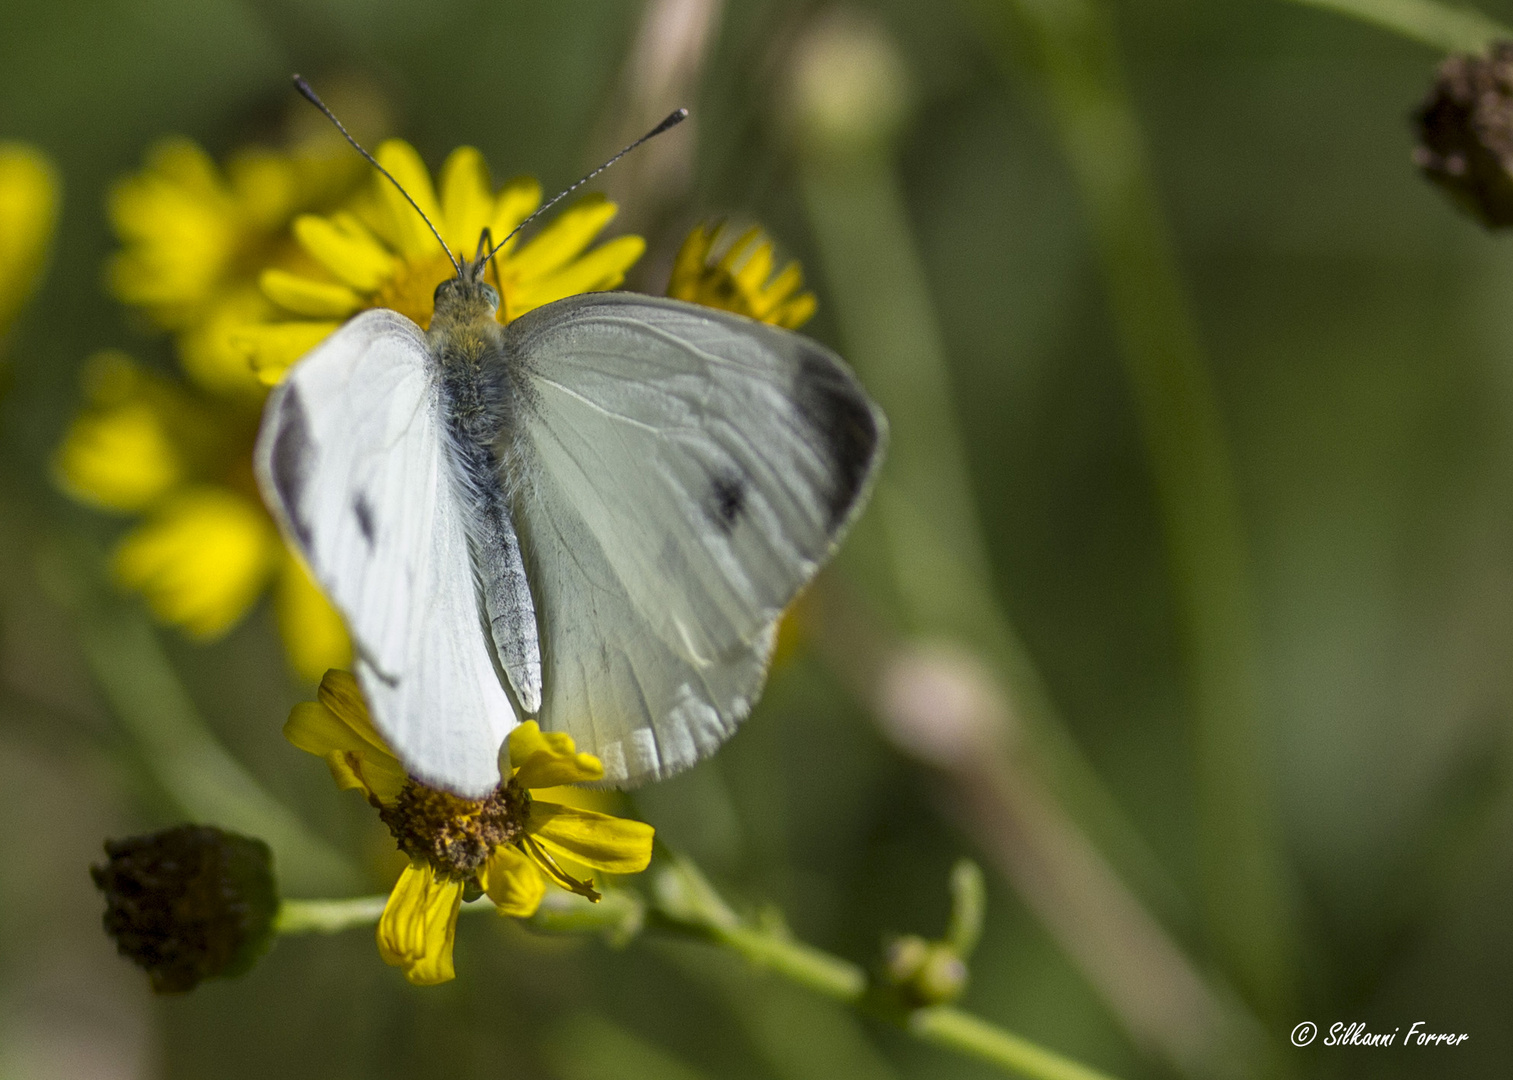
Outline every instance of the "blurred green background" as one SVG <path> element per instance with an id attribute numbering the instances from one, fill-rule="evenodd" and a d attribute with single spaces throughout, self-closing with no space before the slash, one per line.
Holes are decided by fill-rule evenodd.
<path id="1" fill-rule="evenodd" d="M 1440 55 L 1365 24 L 1276 0 L 1108 4 L 1107 10 L 1230 447 L 1253 611 L 1259 747 L 1250 765 L 1273 794 L 1286 916 L 1277 996 L 1252 993 L 1205 928 L 1192 699 L 1157 491 L 1097 253 L 1022 5 L 880 2 L 847 9 L 897 48 L 907 104 L 895 145 L 859 166 L 900 185 L 904 248 L 923 270 L 912 303 L 937 326 L 996 605 L 1019 632 L 1067 731 L 1150 852 L 1149 863 L 1105 852 L 1195 971 L 1251 1026 L 1251 1050 L 1189 1069 L 1140 1038 L 1057 929 L 1014 887 L 981 813 L 963 808 L 952 777 L 891 747 L 817 631 L 778 669 L 757 712 L 714 760 L 635 796 L 637 810 L 744 906 L 777 905 L 804 940 L 867 963 L 890 932 L 940 933 L 950 864 L 965 853 L 989 867 L 989 919 L 964 1006 L 1115 1075 L 1506 1076 L 1513 1058 L 1513 243 L 1460 216 L 1412 168 L 1410 119 Z M 287 75 L 362 87 L 434 168 L 455 145 L 479 146 L 499 178 L 529 171 L 554 191 L 676 104 L 694 111 L 679 150 L 605 180 L 651 248 L 628 284 L 657 293 L 685 229 L 707 215 L 761 221 L 808 272 L 821 304 L 807 332 L 838 347 L 870 382 L 857 305 L 836 304 L 849 242 L 899 221 L 832 230 L 783 118 L 792 55 L 829 14 L 824 4 L 276 0 L 7 0 L 0 12 L 0 138 L 31 141 L 53 158 L 64 180 L 64 209 L 47 279 L 7 341 L 0 455 L 0 1078 L 476 1076 L 598 1078 L 987 1077 L 992 1072 L 761 976 L 702 946 L 642 939 L 626 949 L 536 936 L 502 919 L 464 918 L 454 984 L 417 990 L 377 960 L 369 931 L 283 941 L 250 976 L 157 1000 L 99 930 L 101 902 L 86 873 L 103 840 L 178 820 L 89 673 L 74 616 L 46 575 L 103 556 L 122 523 L 71 504 L 49 484 L 46 462 L 79 402 L 79 365 L 95 350 L 118 346 L 170 372 L 174 349 L 104 292 L 101 263 L 116 246 L 103 212 L 106 191 L 164 133 L 186 134 L 222 158 L 298 108 Z M 201 715 L 242 762 L 317 832 L 366 861 L 369 892 L 387 888 L 384 835 L 365 807 L 278 734 L 289 706 L 312 692 L 289 676 L 266 603 L 224 640 L 201 648 L 166 630 L 161 640 Z M 882 570 L 875 506 L 820 591 L 845 593 L 902 635 L 924 630 Z M 1292 1049 L 1287 1033 L 1301 1020 L 1470 1033 L 1460 1048 Z M 656 10 L 711 20 L 682 75 L 637 100 L 638 51 Z M 899 426 L 900 449 L 954 436 Z M 1513 21 L 1513 3 L 1484 0 L 1487 13 Z"/>

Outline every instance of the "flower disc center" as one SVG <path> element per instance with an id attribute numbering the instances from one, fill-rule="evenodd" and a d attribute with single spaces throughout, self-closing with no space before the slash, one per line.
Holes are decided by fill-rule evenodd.
<path id="1" fill-rule="evenodd" d="M 380 809 L 380 816 L 406 855 L 428 861 L 439 873 L 453 879 L 467 879 L 476 874 L 498 846 L 517 840 L 524 833 L 530 805 L 530 794 L 508 781 L 482 800 L 468 800 L 411 780 L 406 783 L 393 805 Z"/>

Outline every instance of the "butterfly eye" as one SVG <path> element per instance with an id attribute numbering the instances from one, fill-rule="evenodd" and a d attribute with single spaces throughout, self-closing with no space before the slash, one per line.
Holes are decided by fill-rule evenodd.
<path id="1" fill-rule="evenodd" d="M 485 283 L 481 285 L 481 293 L 492 309 L 497 310 L 500 303 L 500 296 L 497 290 L 492 286 Z"/>
<path id="2" fill-rule="evenodd" d="M 443 300 L 451 291 L 452 287 L 455 283 L 455 279 L 447 279 L 438 284 L 433 294 L 433 305 L 440 305 Z"/>

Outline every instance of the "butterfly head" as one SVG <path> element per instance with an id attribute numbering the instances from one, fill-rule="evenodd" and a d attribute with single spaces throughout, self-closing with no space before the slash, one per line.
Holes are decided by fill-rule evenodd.
<path id="1" fill-rule="evenodd" d="M 472 267 L 465 263 L 463 274 L 444 281 L 437 286 L 434 295 L 434 319 L 469 321 L 480 318 L 495 319 L 500 305 L 500 295 L 495 287 L 482 279 L 482 275 L 475 276 L 467 272 Z"/>
<path id="2" fill-rule="evenodd" d="M 486 227 L 482 232 L 475 258 L 459 263 L 457 275 L 438 284 L 433 297 L 435 315 L 445 319 L 464 320 L 496 317 L 501 300 L 498 290 L 486 281 L 487 267 L 492 254 L 490 232 Z"/>

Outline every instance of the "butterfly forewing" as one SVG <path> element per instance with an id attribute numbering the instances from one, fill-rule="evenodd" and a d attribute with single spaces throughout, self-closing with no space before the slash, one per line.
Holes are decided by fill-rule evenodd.
<path id="1" fill-rule="evenodd" d="M 498 677 L 481 624 L 471 561 L 437 415 L 438 402 L 424 334 L 409 320 L 391 311 L 374 310 L 355 317 L 302 360 L 270 397 L 256 450 L 256 471 L 266 502 L 348 624 L 357 652 L 357 671 L 377 727 L 413 775 L 461 794 L 481 795 L 498 783 L 497 752 L 515 717 Z"/>

